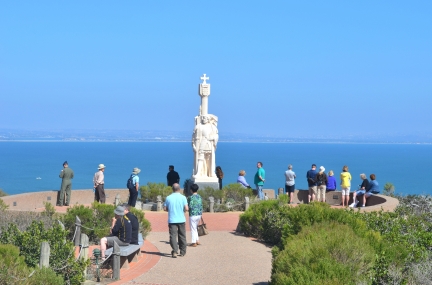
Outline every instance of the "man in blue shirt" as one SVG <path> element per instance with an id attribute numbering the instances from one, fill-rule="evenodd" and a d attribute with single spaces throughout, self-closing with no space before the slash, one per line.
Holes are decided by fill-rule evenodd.
<path id="1" fill-rule="evenodd" d="M 184 256 L 186 253 L 186 249 L 187 245 L 186 240 L 186 231 L 185 224 L 186 220 L 185 216 L 185 212 L 189 210 L 187 202 L 186 197 L 180 193 L 180 187 L 178 183 L 174 183 L 172 187 L 173 193 L 168 196 L 164 204 L 164 210 L 168 212 L 168 222 L 170 238 L 170 244 L 172 248 L 172 252 L 171 253 L 173 258 L 177 258 L 178 250 L 180 247 L 180 252 L 179 256 Z"/>
<path id="2" fill-rule="evenodd" d="M 131 175 L 132 181 L 132 187 L 128 189 L 130 194 L 129 197 L 128 205 L 135 207 L 138 195 L 139 187 L 139 179 L 138 174 L 139 174 L 141 170 L 140 169 L 135 167 Z"/>
<path id="3" fill-rule="evenodd" d="M 308 203 L 315 200 L 316 192 L 317 192 L 317 188 L 316 175 L 317 175 L 316 166 L 315 164 L 312 164 L 311 171 L 310 169 L 307 173 L 307 179 L 309 190 L 308 199 Z"/>

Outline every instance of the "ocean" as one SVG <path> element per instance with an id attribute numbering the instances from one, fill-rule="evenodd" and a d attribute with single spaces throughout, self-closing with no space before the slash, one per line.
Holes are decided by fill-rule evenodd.
<path id="1" fill-rule="evenodd" d="M 105 177 L 105 188 L 126 188 L 126 182 L 133 168 L 137 167 L 141 169 L 140 178 L 141 185 L 151 182 L 165 182 L 169 164 L 174 165 L 181 178 L 181 184 L 192 175 L 193 163 L 193 153 L 190 143 L 178 142 L 25 142 L 0 142 L 0 188 L 11 195 L 27 192 L 59 190 L 61 182 L 59 176 L 64 160 L 68 161 L 75 174 L 72 184 L 72 189 L 91 189 L 93 176 L 99 163 L 106 164 Z M 429 163 L 432 159 L 432 145 L 414 144 L 350 144 L 296 143 L 237 143 L 219 142 L 216 151 L 216 165 L 221 165 L 224 175 L 223 184 L 234 183 L 240 170 L 246 170 L 246 181 L 252 185 L 257 162 L 261 161 L 266 172 L 265 188 L 276 189 L 284 186 L 284 174 L 289 163 L 293 165 L 293 169 L 297 176 L 296 189 L 307 189 L 306 173 L 314 162 L 318 166 L 325 166 L 326 172 L 333 170 L 337 179 L 344 165 L 348 165 L 353 178 L 352 187 L 361 183 L 360 174 L 375 174 L 382 189 L 385 183 L 390 182 L 394 184 L 397 194 L 431 194 L 430 187 L 425 178 L 429 176 Z"/>

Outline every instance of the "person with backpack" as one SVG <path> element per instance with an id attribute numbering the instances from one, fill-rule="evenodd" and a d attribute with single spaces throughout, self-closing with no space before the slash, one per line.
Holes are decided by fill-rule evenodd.
<path id="1" fill-rule="evenodd" d="M 327 176 L 325 172 L 325 168 L 322 166 L 320 166 L 319 171 L 320 172 L 316 175 L 317 191 L 317 201 L 320 201 L 325 202 L 326 198 L 325 196 L 326 194 L 326 187 L 328 180 Z M 322 199 L 319 198 L 322 196 Z"/>
<path id="2" fill-rule="evenodd" d="M 128 204 L 129 205 L 132 207 L 135 207 L 139 189 L 139 179 L 138 174 L 139 174 L 141 170 L 139 168 L 135 167 L 133 170 L 131 175 L 127 182 L 127 187 L 129 190 L 129 194 L 130 192 Z"/>
<path id="3" fill-rule="evenodd" d="M 307 176 L 306 174 L 309 190 L 308 199 L 308 203 L 315 200 L 315 198 L 317 190 L 317 184 L 315 179 L 317 174 L 316 169 L 316 165 L 314 164 L 312 164 L 311 169 L 307 172 Z"/>

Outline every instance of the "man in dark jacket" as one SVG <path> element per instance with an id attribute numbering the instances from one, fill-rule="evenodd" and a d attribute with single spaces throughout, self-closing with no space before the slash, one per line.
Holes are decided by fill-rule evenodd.
<path id="1" fill-rule="evenodd" d="M 306 176 L 309 188 L 308 201 L 308 203 L 315 200 L 315 197 L 317 193 L 317 189 L 316 174 L 317 176 L 316 165 L 314 164 L 312 164 L 311 170 L 308 171 Z"/>
<path id="2" fill-rule="evenodd" d="M 122 205 L 125 209 L 124 213 L 131 223 L 132 229 L 132 235 L 130 244 L 138 244 L 139 225 L 139 223 L 137 217 L 132 213 L 130 212 L 130 208 L 131 206 L 126 203 Z"/>
<path id="3" fill-rule="evenodd" d="M 178 173 L 179 172 L 174 171 L 174 166 L 172 165 L 169 166 L 169 171 L 167 175 L 167 185 L 171 187 L 172 187 L 174 183 L 179 183 L 180 181 L 180 177 Z"/>
<path id="4" fill-rule="evenodd" d="M 119 206 L 114 210 L 115 216 L 112 220 L 112 224 L 110 232 L 111 232 L 111 235 L 103 238 L 100 241 L 100 246 L 102 261 L 106 260 L 105 259 L 105 251 L 107 247 L 113 247 L 115 241 L 119 246 L 126 246 L 130 244 L 132 235 L 132 228 L 131 223 L 127 216 L 125 216 L 125 207 Z"/>

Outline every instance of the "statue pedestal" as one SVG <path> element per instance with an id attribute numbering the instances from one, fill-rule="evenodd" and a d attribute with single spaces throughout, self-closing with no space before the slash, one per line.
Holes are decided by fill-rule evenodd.
<path id="1" fill-rule="evenodd" d="M 208 187 L 218 190 L 219 190 L 219 185 L 218 178 L 216 177 L 201 177 L 193 178 L 192 176 L 191 180 L 194 181 L 192 182 L 198 185 L 200 190 L 204 190 L 207 186 Z"/>

